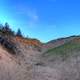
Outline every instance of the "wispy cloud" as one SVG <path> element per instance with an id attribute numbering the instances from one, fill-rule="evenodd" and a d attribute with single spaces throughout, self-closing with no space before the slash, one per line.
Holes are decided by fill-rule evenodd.
<path id="1" fill-rule="evenodd" d="M 31 26 L 37 23 L 39 19 L 39 17 L 36 10 L 34 9 L 28 9 L 27 11 L 27 15 L 29 19 L 29 25 L 31 25 Z"/>
<path id="2" fill-rule="evenodd" d="M 19 5 L 16 7 L 15 7 L 17 11 L 16 10 L 17 14 L 18 14 L 25 17 L 26 18 L 26 22 L 27 22 L 29 26 L 33 26 L 33 25 L 37 24 L 37 23 L 39 19 L 39 17 L 37 13 L 37 10 L 34 8 L 28 7 L 30 6 L 22 5 L 21 4 Z"/>

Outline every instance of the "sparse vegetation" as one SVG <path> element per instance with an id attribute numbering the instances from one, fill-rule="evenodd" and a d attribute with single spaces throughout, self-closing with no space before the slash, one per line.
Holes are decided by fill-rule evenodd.
<path id="1" fill-rule="evenodd" d="M 71 55 L 72 52 L 76 51 L 80 51 L 80 43 L 78 42 L 77 42 L 73 41 L 75 42 L 71 41 L 69 42 L 55 48 L 50 49 L 46 51 L 43 55 L 43 56 L 47 55 L 45 56 L 55 56 L 53 55 L 64 57 L 66 58 L 67 57 L 70 55 Z"/>
<path id="2" fill-rule="evenodd" d="M 26 46 L 26 45 L 34 48 L 37 50 L 41 51 L 41 42 L 39 40 L 30 38 L 25 38 L 22 34 L 21 30 L 19 28 L 16 34 L 13 30 L 12 30 L 7 22 L 6 21 L 5 25 L 0 24 L 0 35 L 1 37 L 0 42 L 4 47 L 8 49 L 8 51 L 15 52 L 15 49 L 18 50 L 14 47 L 16 47 L 16 42 L 19 42 Z"/>
<path id="3" fill-rule="evenodd" d="M 65 38 L 61 38 L 56 40 L 53 40 L 48 43 L 42 44 L 39 40 L 30 38 L 25 38 L 22 34 L 21 30 L 19 29 L 17 33 L 14 33 L 14 32 L 10 27 L 8 23 L 5 23 L 5 25 L 0 24 L 0 42 L 2 46 L 0 46 L 0 51 L 3 51 L 0 54 L 0 60 L 4 61 L 1 63 L 3 63 L 0 67 L 0 71 L 2 71 L 0 77 L 1 80 L 3 80 L 3 78 L 7 80 L 34 80 L 40 79 L 38 80 L 54 80 L 52 79 L 59 80 L 79 80 L 80 78 L 80 76 L 76 76 L 79 75 L 80 75 L 80 62 L 80 36 L 73 36 Z M 42 49 L 44 49 L 43 45 L 45 45 L 45 46 L 47 50 L 42 55 Z M 46 44 L 50 44 L 51 46 L 46 47 Z M 13 54 L 17 53 L 17 55 L 12 55 L 13 52 Z M 57 45 L 56 47 L 52 47 L 54 46 L 52 45 Z M 6 78 L 5 71 L 7 75 L 7 77 Z M 59 43 L 61 45 L 58 45 Z M 13 68 L 14 70 L 14 71 L 12 70 Z M 31 76 L 33 75 L 34 77 Z M 4 74 L 4 78 L 3 76 Z M 56 44 L 55 43 L 56 41 Z M 8 59 L 5 59 L 6 58 Z"/>

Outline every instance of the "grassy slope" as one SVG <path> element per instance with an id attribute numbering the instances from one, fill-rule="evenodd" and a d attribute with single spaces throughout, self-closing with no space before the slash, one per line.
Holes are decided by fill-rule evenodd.
<path id="1" fill-rule="evenodd" d="M 51 56 L 55 56 L 54 55 L 63 57 L 67 57 L 73 53 L 74 51 L 78 52 L 76 51 L 80 51 L 80 42 L 76 42 L 78 41 L 74 42 L 76 41 L 71 41 L 67 43 L 58 47 L 47 50 L 43 55 L 44 56 L 49 56 L 47 57 Z"/>

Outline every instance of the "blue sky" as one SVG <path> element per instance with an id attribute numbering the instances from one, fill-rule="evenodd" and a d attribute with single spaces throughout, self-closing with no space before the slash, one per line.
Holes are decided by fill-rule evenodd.
<path id="1" fill-rule="evenodd" d="M 80 33 L 80 0 L 0 0 L 0 23 L 4 23 L 3 24 L 6 22 L 8 22 L 9 23 L 11 28 L 16 31 L 19 27 L 23 33 L 23 35 L 27 36 L 28 34 L 28 36 L 33 38 L 37 38 L 43 42 L 47 42 L 47 41 L 61 37 L 63 37 L 73 35 L 79 35 Z"/>

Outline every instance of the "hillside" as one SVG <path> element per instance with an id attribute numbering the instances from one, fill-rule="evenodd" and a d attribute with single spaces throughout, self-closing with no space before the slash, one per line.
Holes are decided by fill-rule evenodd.
<path id="1" fill-rule="evenodd" d="M 28 69 L 31 65 L 28 64 L 26 65 L 24 64 L 23 59 L 21 60 L 19 58 L 16 58 L 17 56 L 10 55 L 12 54 L 6 51 L 3 47 L 0 46 L 0 80 L 26 80 L 27 79 L 27 80 L 30 80 L 31 75 L 32 76 L 32 72 L 30 73 L 30 71 Z M 30 76 L 28 76 L 29 74 Z M 19 57 L 19 56 L 18 57 Z M 21 61 L 22 61 L 22 62 Z M 27 70 L 28 70 L 28 71 Z M 28 71 L 29 71 L 29 72 Z"/>
<path id="2" fill-rule="evenodd" d="M 48 49 L 54 48 L 62 45 L 76 38 L 79 38 L 80 36 L 69 36 L 71 37 L 60 38 L 53 40 L 50 41 L 43 45 L 43 47 L 45 50 L 46 51 Z"/>
<path id="3" fill-rule="evenodd" d="M 27 38 L 22 36 L 19 29 L 19 33 L 17 35 L 13 33 L 13 31 L 11 29 L 4 27 L 0 29 L 0 80 L 80 80 L 80 36 L 72 36 L 63 38 L 55 39 L 57 40 L 52 40 L 46 43 L 42 43 L 41 41 L 37 39 Z"/>
<path id="4" fill-rule="evenodd" d="M 55 55 L 66 56 L 71 55 L 68 53 L 71 53 L 75 51 L 79 51 L 80 47 L 80 37 L 76 37 L 72 39 L 73 40 L 68 41 L 63 44 L 60 45 L 56 47 L 51 48 L 50 50 L 50 48 L 43 54 L 49 56 Z"/>
<path id="5" fill-rule="evenodd" d="M 33 70 L 34 72 L 34 67 L 33 67 L 36 60 L 35 59 L 35 55 L 36 57 L 39 53 L 40 55 L 40 53 L 37 48 L 38 46 L 36 48 L 33 46 L 36 46 L 32 44 L 32 45 L 27 44 L 25 45 L 22 44 L 25 43 L 24 41 L 22 42 L 17 39 L 16 38 L 16 37 L 9 38 L 12 40 L 7 39 L 8 37 L 5 38 L 3 35 L 0 39 L 0 80 L 35 80 L 34 76 L 32 75 L 34 75 Z M 23 40 L 25 39 L 21 38 L 19 39 Z"/>
<path id="6" fill-rule="evenodd" d="M 44 44 L 43 44 L 37 40 L 31 39 L 26 39 L 18 36 L 9 38 L 9 37 L 4 38 L 4 36 L 2 36 L 0 40 L 1 40 L 0 44 L 1 42 L 0 49 L 0 65 L 1 63 L 0 70 L 0 80 L 79 80 L 80 78 L 80 47 L 80 37 L 78 36 L 72 37 L 67 38 L 67 41 L 63 44 L 53 47 L 47 48 L 45 52 L 42 50 L 38 50 L 43 48 Z M 53 45 L 53 41 L 50 41 L 50 44 L 52 43 Z M 61 39 L 58 39 L 58 43 L 60 41 Z M 49 43 L 45 43 L 46 45 L 49 44 Z M 3 40 L 3 43 L 1 43 L 2 42 Z"/>
<path id="7" fill-rule="evenodd" d="M 34 72 L 34 67 L 33 67 L 36 62 L 36 57 L 39 53 L 40 55 L 41 49 L 41 47 L 42 43 L 38 40 L 36 39 L 26 38 L 21 35 L 17 34 L 17 35 L 10 29 L 8 25 L 2 26 L 1 24 L 0 27 L 0 80 L 35 80 L 35 79 L 33 75 L 34 75 L 33 70 Z"/>
<path id="8" fill-rule="evenodd" d="M 40 57 L 40 61 L 37 63 L 40 65 L 45 66 L 46 70 L 47 69 L 49 68 L 46 68 L 46 66 L 50 68 L 52 71 L 51 71 L 53 75 L 52 76 L 56 75 L 54 80 L 79 80 L 80 78 L 79 74 L 80 76 L 80 37 L 79 36 L 77 37 L 76 35 L 76 37 L 63 44 L 56 47 L 51 48 L 53 47 L 47 49 L 46 51 L 42 53 Z M 55 73 L 53 70 L 54 68 L 56 71 Z"/>

